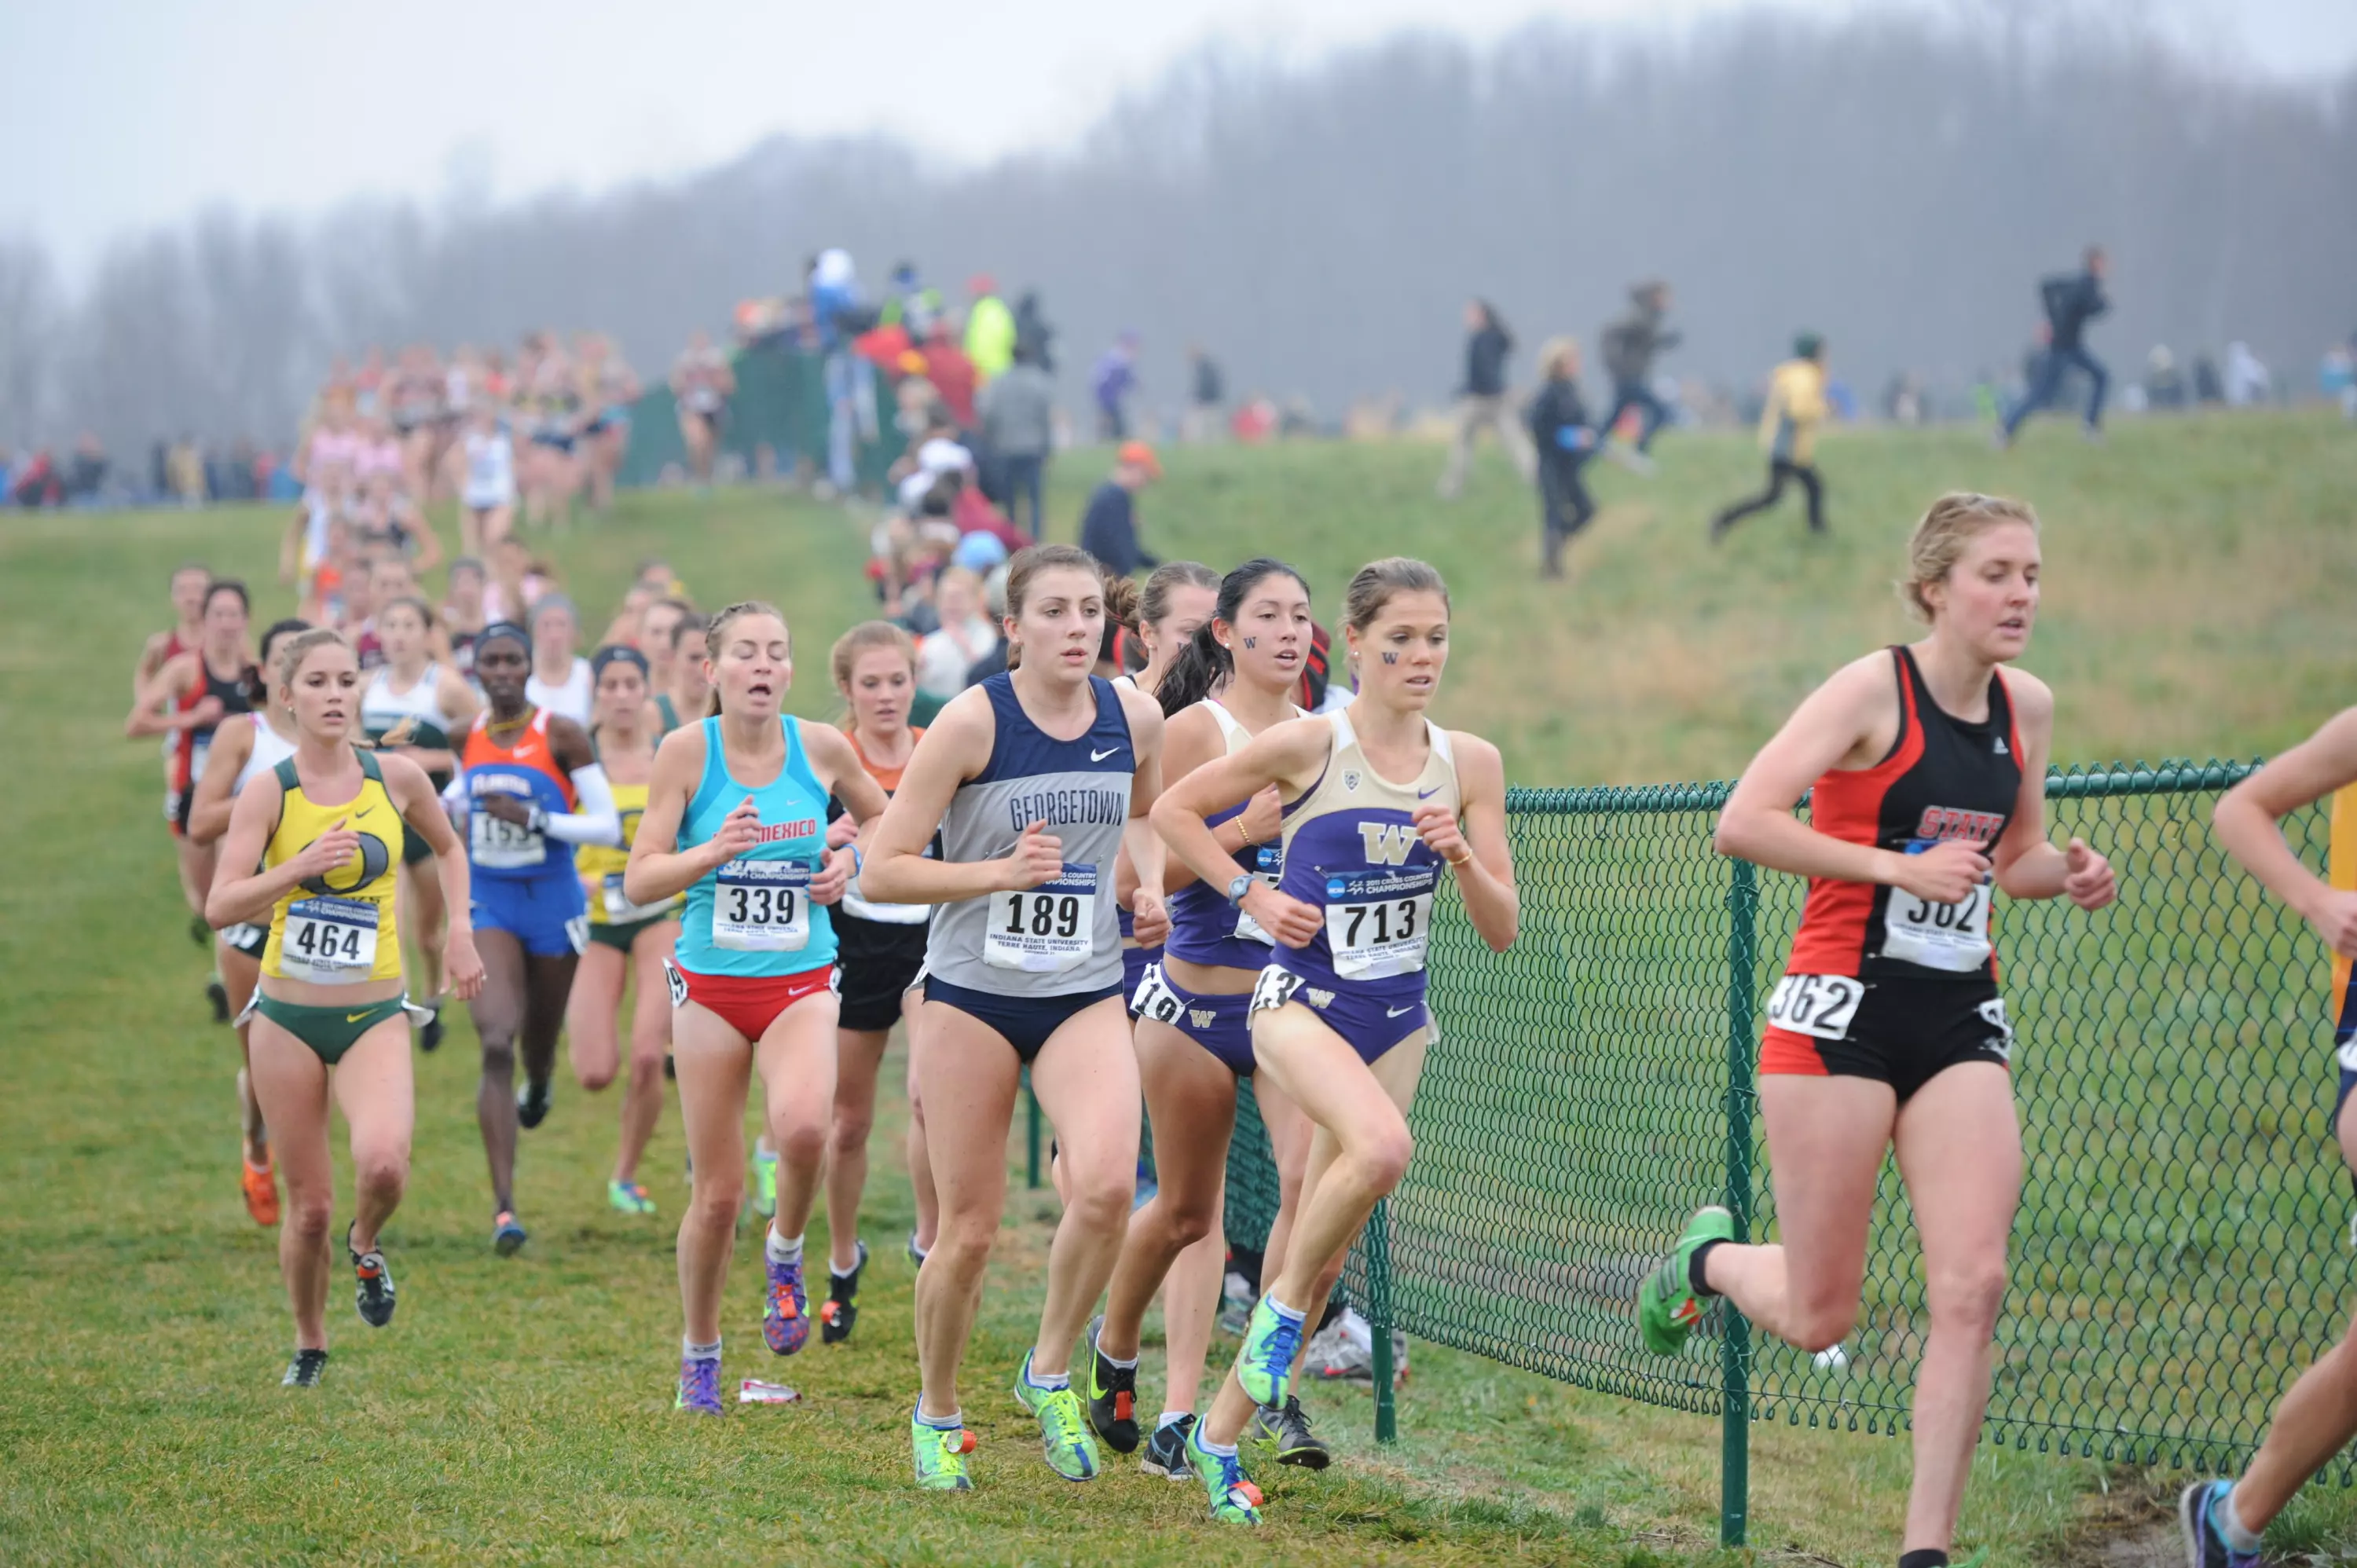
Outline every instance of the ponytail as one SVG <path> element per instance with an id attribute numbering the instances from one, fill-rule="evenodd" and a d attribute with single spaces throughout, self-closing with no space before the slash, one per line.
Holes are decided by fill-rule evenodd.
<path id="1" fill-rule="evenodd" d="M 1208 619 L 1176 654 L 1166 670 L 1156 694 L 1167 719 L 1211 695 L 1233 673 L 1232 654 L 1215 638 L 1212 622 Z"/>

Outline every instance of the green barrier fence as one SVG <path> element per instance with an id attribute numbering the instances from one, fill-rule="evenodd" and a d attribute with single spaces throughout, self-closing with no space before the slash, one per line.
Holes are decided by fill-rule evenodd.
<path id="1" fill-rule="evenodd" d="M 800 469 L 825 473 L 829 413 L 821 357 L 770 343 L 735 351 L 731 363 L 737 384 L 722 424 L 720 450 L 738 457 L 748 474 L 791 477 Z M 668 385 L 658 385 L 632 405 L 630 436 L 617 481 L 629 488 L 662 483 L 667 470 L 684 473 L 685 447 L 679 432 L 675 402 Z M 901 448 L 891 427 L 891 390 L 881 374 L 875 378 L 878 438 L 858 443 L 854 465 L 862 486 L 881 486 L 885 471 Z"/>
<path id="2" fill-rule="evenodd" d="M 1674 1360 L 1643 1350 L 1631 1309 L 1636 1284 L 1700 1203 L 1726 1202 L 1749 1238 L 1772 1236 L 1775 1208 L 1753 1084 L 1760 1004 L 1784 961 L 1805 884 L 1715 854 L 1710 837 L 1727 784 L 1510 791 L 1507 811 L 1523 908 L 1517 945 L 1493 955 L 1453 907 L 1436 924 L 1431 989 L 1438 1032 L 1410 1119 L 1417 1147 L 1405 1181 L 1360 1240 L 1344 1281 L 1387 1352 L 1391 1328 L 1609 1393 L 1724 1418 L 1727 1542 L 1743 1540 L 1748 1422 L 1901 1433 L 1928 1323 L 1920 1244 L 1893 1167 L 1881 1179 L 1859 1322 L 1836 1361 L 1757 1338 L 1723 1306 Z M 2110 857 L 2121 882 L 2117 904 L 2091 915 L 2061 901 L 2000 901 L 1995 925 L 2028 1166 L 1997 1346 L 1986 1440 L 2022 1449 L 2219 1471 L 2255 1448 L 2274 1400 L 2339 1331 L 2349 1293 L 2348 1186 L 2328 1130 L 2334 1089 L 2326 953 L 2302 923 L 2230 865 L 2209 834 L 2210 806 L 2249 766 L 2212 762 L 2055 770 L 2047 789 L 2051 835 L 2083 837 Z M 1276 1188 L 1256 1119 L 1240 1114 L 1229 1196 L 1231 1238 L 1265 1232 Z M 2294 848 L 2321 865 L 2328 821 L 2318 808 L 2286 822 Z"/>

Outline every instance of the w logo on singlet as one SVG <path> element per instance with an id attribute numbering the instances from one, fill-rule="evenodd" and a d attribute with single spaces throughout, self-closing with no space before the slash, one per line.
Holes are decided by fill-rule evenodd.
<path id="1" fill-rule="evenodd" d="M 1200 1030 L 1207 1030 L 1213 1026 L 1217 1018 L 1217 1009 L 1202 1008 L 1189 1010 L 1189 1018 L 1193 1026 Z"/>
<path id="2" fill-rule="evenodd" d="M 1405 824 L 1363 822 L 1360 824 L 1365 858 L 1369 865 L 1403 865 L 1416 839 L 1413 830 Z"/>

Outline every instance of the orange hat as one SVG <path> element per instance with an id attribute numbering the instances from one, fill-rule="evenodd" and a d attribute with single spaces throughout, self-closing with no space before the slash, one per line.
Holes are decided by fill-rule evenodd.
<path id="1" fill-rule="evenodd" d="M 1116 456 L 1119 463 L 1142 468 L 1150 478 L 1158 478 L 1162 477 L 1163 471 L 1154 449 L 1144 441 L 1131 440 L 1119 446 Z"/>
<path id="2" fill-rule="evenodd" d="M 905 349 L 898 356 L 897 366 L 902 372 L 911 375 L 923 375 L 927 369 L 927 361 L 922 354 L 913 349 Z"/>

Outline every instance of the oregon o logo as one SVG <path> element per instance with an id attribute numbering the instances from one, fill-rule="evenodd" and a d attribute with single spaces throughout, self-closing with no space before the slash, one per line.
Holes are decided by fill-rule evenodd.
<path id="1" fill-rule="evenodd" d="M 302 884 L 304 890 L 320 896 L 334 896 L 351 893 L 372 884 L 383 876 L 391 866 L 392 855 L 390 848 L 384 840 L 372 834 L 364 833 L 360 836 L 361 874 L 345 886 L 339 887 L 333 885 L 333 874 L 307 879 Z"/>

